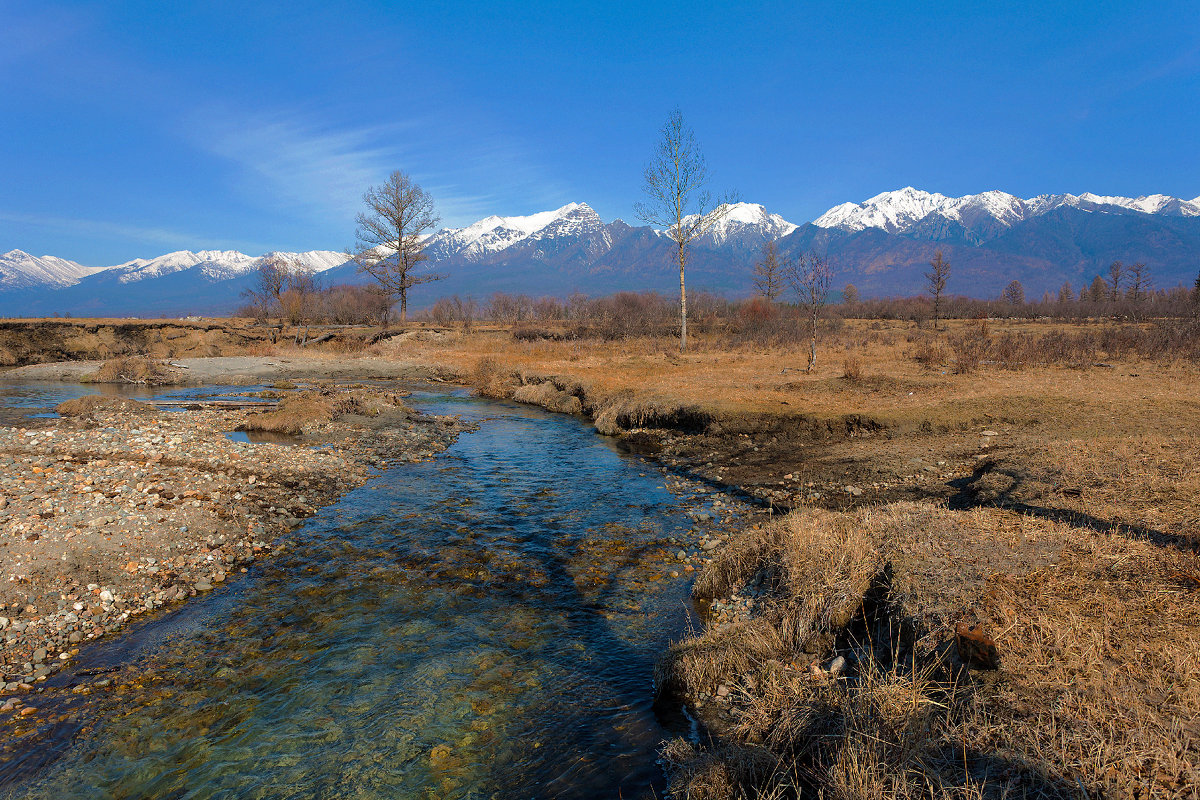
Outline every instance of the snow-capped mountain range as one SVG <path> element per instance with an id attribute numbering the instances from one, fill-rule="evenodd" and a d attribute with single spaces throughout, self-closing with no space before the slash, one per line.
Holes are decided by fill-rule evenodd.
<path id="1" fill-rule="evenodd" d="M 426 240 L 426 251 L 432 260 L 445 260 L 455 257 L 468 261 L 478 261 L 522 242 L 578 237 L 603 231 L 604 223 L 596 212 L 585 203 L 570 203 L 555 210 L 524 216 L 499 217 L 492 215 L 463 228 L 445 228 L 438 231 Z"/>
<path id="2" fill-rule="evenodd" d="M 813 222 L 815 226 L 854 232 L 870 227 L 893 233 L 906 233 L 934 215 L 969 227 L 976 227 L 987 222 L 1006 228 L 1064 206 L 1099 213 L 1117 209 L 1169 216 L 1200 217 L 1200 196 L 1190 201 L 1159 194 L 1134 198 L 1095 195 L 1090 193 L 1045 195 L 1024 199 L 999 191 L 992 191 L 955 198 L 908 187 L 882 193 L 861 203 L 844 203 L 830 209 Z"/>
<path id="3" fill-rule="evenodd" d="M 0 255 L 0 291 L 42 286 L 51 287 L 72 285 L 84 277 L 106 269 L 85 267 L 72 261 L 51 256 L 36 257 L 22 251 L 15 249 Z"/>
<path id="4" fill-rule="evenodd" d="M 738 203 L 722 208 L 720 218 L 693 245 L 688 268 L 690 285 L 733 295 L 750 293 L 752 269 L 765 242 L 776 241 L 784 258 L 815 248 L 829 255 L 843 281 L 855 283 L 863 294 L 919 294 L 922 274 L 934 250 L 943 250 L 955 266 L 949 290 L 978 295 L 996 292 L 1016 277 L 1032 292 L 1086 283 L 1113 260 L 1146 261 L 1160 287 L 1192 282 L 1200 262 L 1200 197 L 1189 200 L 1160 195 L 1133 198 L 1080 194 L 1040 195 L 1026 200 L 997 190 L 955 198 L 908 187 L 832 208 L 810 223 L 797 225 L 755 203 Z M 409 301 L 418 306 L 453 293 L 483 297 L 497 290 L 535 295 L 655 289 L 672 292 L 679 279 L 669 232 L 616 220 L 606 224 L 587 203 L 570 203 L 554 210 L 523 216 L 490 216 L 465 227 L 440 229 L 425 240 L 431 268 L 446 279 L 424 287 Z M 264 258 L 233 251 L 180 251 L 106 267 L 89 267 L 51 256 L 35 257 L 15 249 L 0 256 L 0 315 L 45 315 L 57 312 L 97 316 L 227 312 L 238 306 Z M 323 285 L 366 281 L 344 254 L 333 250 L 278 254 L 321 276 Z"/>
<path id="5" fill-rule="evenodd" d="M 150 259 L 140 258 L 109 267 L 87 267 L 72 261 L 51 256 L 36 257 L 19 250 L 13 250 L 0 256 L 0 289 L 45 286 L 65 287 L 75 285 L 85 278 L 102 274 L 105 279 L 125 284 L 151 279 L 194 268 L 199 274 L 213 281 L 224 280 L 253 273 L 267 257 L 276 256 L 284 258 L 297 268 L 319 273 L 347 262 L 346 254 L 332 251 L 313 251 L 301 253 L 276 252 L 256 257 L 233 251 L 176 251 Z"/>

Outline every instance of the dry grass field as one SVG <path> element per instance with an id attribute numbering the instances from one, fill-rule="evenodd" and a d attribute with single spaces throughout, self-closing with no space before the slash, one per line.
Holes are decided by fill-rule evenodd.
<path id="1" fill-rule="evenodd" d="M 938 333 L 906 322 L 846 320 L 822 334 L 815 371 L 807 375 L 805 346 L 702 331 L 685 354 L 671 338 L 574 338 L 566 331 L 476 325 L 472 331 L 425 324 L 386 339 L 371 331 L 348 332 L 314 347 L 296 347 L 290 334 L 265 344 L 261 331 L 237 333 L 255 353 L 283 358 L 326 358 L 343 369 L 360 355 L 417 365 L 433 375 L 475 386 L 481 393 L 590 417 L 600 431 L 713 482 L 746 491 L 785 513 L 773 523 L 735 537 L 696 576 L 697 601 L 744 609 L 739 619 L 718 618 L 666 654 L 658 683 L 667 702 L 686 702 L 705 725 L 703 743 L 669 742 L 664 749 L 675 797 L 693 798 L 820 796 L 832 798 L 988 797 L 1198 798 L 1200 775 L 1200 355 L 1194 331 L 1147 324 L 953 321 Z M 313 398 L 305 412 L 324 413 L 325 398 Z M 292 409 L 266 425 L 290 426 Z"/>
<path id="2" fill-rule="evenodd" d="M 684 355 L 667 339 L 612 341 L 516 340 L 504 330 L 425 333 L 377 344 L 375 350 L 463 376 L 487 393 L 590 414 L 601 429 L 632 438 L 650 432 L 673 454 L 724 483 L 750 488 L 793 513 L 735 540 L 699 572 L 695 592 L 701 600 L 751 599 L 749 612 L 735 624 L 714 625 L 676 646 L 661 666 L 660 688 L 688 703 L 705 723 L 708 739 L 700 748 L 679 739 L 663 751 L 679 798 L 819 795 L 842 798 L 973 797 L 1197 797 L 1200 762 L 1200 367 L 1180 352 L 1087 351 L 1038 359 L 1041 337 L 1075 336 L 1079 328 L 1045 323 L 956 323 L 936 334 L 904 324 L 849 321 L 824 340 L 813 375 L 803 373 L 804 350 L 702 338 Z M 977 357 L 1005 339 L 1025 346 L 1020 364 Z M 981 661 L 971 646 L 977 636 L 997 657 Z"/>

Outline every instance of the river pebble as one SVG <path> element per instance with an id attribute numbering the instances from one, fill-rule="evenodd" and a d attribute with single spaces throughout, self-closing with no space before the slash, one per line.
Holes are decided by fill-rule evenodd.
<path id="1" fill-rule="evenodd" d="M 352 420 L 323 423 L 307 437 L 320 447 L 232 441 L 225 432 L 238 429 L 247 412 L 204 409 L 173 412 L 127 405 L 96 409 L 90 417 L 31 420 L 26 427 L 0 427 L 0 642 L 0 691 L 11 693 L 45 680 L 82 645 L 119 629 L 141 615 L 215 588 L 231 572 L 245 571 L 245 564 L 272 551 L 276 538 L 362 482 L 380 466 L 428 458 L 446 448 L 466 426 L 454 418 L 421 415 L 398 404 L 394 415 L 366 426 Z"/>

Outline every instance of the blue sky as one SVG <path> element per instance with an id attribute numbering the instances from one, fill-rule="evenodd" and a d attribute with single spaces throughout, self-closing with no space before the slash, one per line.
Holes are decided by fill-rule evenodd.
<path id="1" fill-rule="evenodd" d="M 667 112 L 678 105 L 701 141 L 717 191 L 731 189 L 800 224 L 831 206 L 907 185 L 957 196 L 996 188 L 1024 196 L 1050 192 L 1200 196 L 1200 12 L 1194 3 L 1045 2 L 1032 9 L 997 3 L 383 3 L 379 2 L 197 3 L 0 1 L 0 253 L 14 247 L 100 266 L 177 249 L 338 250 L 350 244 L 363 190 L 398 167 L 433 193 L 445 224 L 462 225 L 489 214 L 526 214 L 575 201 L 589 202 L 605 219 L 632 219 L 643 167 Z"/>

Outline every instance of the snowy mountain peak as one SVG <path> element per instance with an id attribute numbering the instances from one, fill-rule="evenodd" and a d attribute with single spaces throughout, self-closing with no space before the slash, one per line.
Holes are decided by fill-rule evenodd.
<path id="1" fill-rule="evenodd" d="M 1142 213 L 1189 217 L 1200 216 L 1200 198 L 1190 201 L 1159 194 L 1134 198 L 1095 195 L 1091 193 L 1043 195 L 1026 199 L 996 190 L 955 198 L 907 187 L 882 193 L 862 203 L 846 203 L 833 207 L 814 221 L 816 226 L 853 232 L 876 227 L 891 233 L 906 233 L 921 225 L 926 228 L 933 218 L 960 223 L 966 228 L 979 227 L 999 231 L 1022 221 L 1065 206 L 1091 211 L 1123 209 Z"/>
<path id="2" fill-rule="evenodd" d="M 86 267 L 72 261 L 51 256 L 36 257 L 18 249 L 14 249 L 0 256 L 0 289 L 13 289 L 49 286 L 61 287 L 73 285 L 83 278 L 98 271 L 98 268 Z"/>
<path id="3" fill-rule="evenodd" d="M 286 259 L 298 268 L 316 273 L 330 269 L 346 262 L 346 255 L 333 251 L 312 251 L 300 253 L 274 252 L 257 257 L 234 251 L 203 250 L 195 252 L 186 250 L 172 252 L 150 259 L 136 259 L 108 268 L 117 281 L 126 284 L 167 275 L 195 268 L 210 281 L 218 281 L 236 277 L 254 271 L 268 256 L 278 256 Z"/>
<path id="4" fill-rule="evenodd" d="M 503 217 L 492 215 L 463 228 L 445 228 L 430 236 L 426 244 L 427 251 L 432 258 L 437 259 L 460 256 L 469 260 L 475 260 L 500 251 L 526 239 L 569 233 L 575 228 L 588 228 L 593 224 L 602 225 L 599 217 L 588 204 L 572 202 L 552 211 L 541 212 L 526 216 Z M 567 221 L 576 221 L 576 225 L 568 224 Z"/>
<path id="5" fill-rule="evenodd" d="M 702 238 L 710 245 L 720 246 L 729 241 L 742 241 L 749 246 L 757 246 L 768 240 L 778 239 L 789 234 L 798 227 L 777 214 L 769 213 L 762 204 L 740 202 L 721 205 L 706 216 L 721 218 L 714 220 Z M 690 225 L 698 219 L 698 215 L 690 215 L 683 218 L 684 225 Z"/>
<path id="6" fill-rule="evenodd" d="M 860 204 L 846 203 L 833 208 L 813 222 L 816 226 L 854 231 L 870 227 L 880 228 L 891 233 L 900 232 L 945 205 L 950 199 L 943 195 L 906 187 L 901 189 L 879 194 Z"/>

